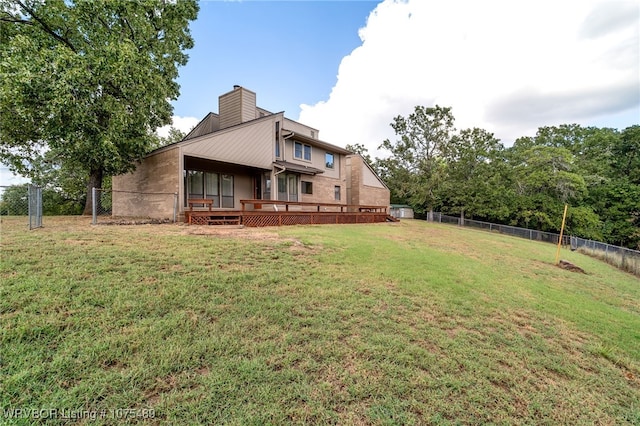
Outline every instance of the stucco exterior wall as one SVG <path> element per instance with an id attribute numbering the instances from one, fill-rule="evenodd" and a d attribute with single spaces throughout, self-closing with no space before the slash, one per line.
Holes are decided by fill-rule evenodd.
<path id="1" fill-rule="evenodd" d="M 134 172 L 113 177 L 112 182 L 113 193 L 112 198 L 112 216 L 127 216 L 159 218 L 172 218 L 174 210 L 174 193 L 179 193 L 181 175 L 179 157 L 179 147 L 161 151 L 146 158 L 139 164 Z"/>
<path id="2" fill-rule="evenodd" d="M 289 130 L 296 132 L 315 139 L 319 139 L 319 131 L 316 129 L 311 127 L 289 119 L 285 118 L 283 122 L 283 128 Z"/>

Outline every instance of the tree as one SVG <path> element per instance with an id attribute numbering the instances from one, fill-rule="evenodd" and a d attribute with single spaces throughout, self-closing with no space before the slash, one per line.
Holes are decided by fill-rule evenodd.
<path id="1" fill-rule="evenodd" d="M 640 186 L 640 125 L 635 125 L 624 129 L 619 139 L 613 148 L 613 156 L 612 165 L 615 173 L 619 176 L 627 176 L 630 182 Z"/>
<path id="2" fill-rule="evenodd" d="M 518 139 L 510 150 L 508 159 L 511 163 L 514 188 L 516 209 L 512 212 L 511 217 L 513 223 L 524 227 L 556 232 L 560 230 L 561 224 L 561 216 L 564 204 L 579 205 L 586 194 L 587 188 L 584 179 L 576 170 L 574 163 L 574 157 L 568 149 L 561 147 L 531 144 L 528 138 L 523 140 Z M 594 215 L 580 214 L 581 218 L 595 217 Z M 590 226 L 599 226 L 596 222 Z"/>
<path id="3" fill-rule="evenodd" d="M 51 166 L 81 171 L 85 175 L 86 193 L 93 187 L 101 187 L 103 177 L 131 171 L 152 145 L 154 129 L 170 123 L 172 112 L 170 101 L 177 98 L 180 89 L 175 80 L 178 75 L 178 67 L 186 64 L 188 57 L 183 51 L 194 46 L 187 24 L 197 16 L 198 8 L 196 0 L 165 1 L 159 0 L 61 1 L 17 0 L 9 2 L 0 0 L 0 64 L 3 77 L 0 82 L 0 157 L 13 171 L 29 177 L 38 173 L 37 166 L 47 160 Z M 86 197 L 85 214 L 91 211 L 90 196 Z"/>
<path id="4" fill-rule="evenodd" d="M 572 234 L 634 248 L 640 244 L 640 126 L 636 125 L 626 128 L 621 132 L 615 129 L 586 127 L 573 124 L 539 128 L 535 137 L 520 138 L 512 151 L 522 153 L 529 149 L 564 149 L 569 153 L 572 173 L 578 175 L 584 180 L 585 188 L 580 197 L 571 199 L 571 207 L 568 214 L 567 227 Z M 518 211 L 523 211 L 520 204 Z M 542 193 L 534 196 L 540 198 Z"/>
<path id="5" fill-rule="evenodd" d="M 186 134 L 179 129 L 171 126 L 168 132 L 168 136 L 162 137 L 156 134 L 154 135 L 154 139 L 155 139 L 150 148 L 152 150 L 160 148 L 183 140 Z"/>
<path id="6" fill-rule="evenodd" d="M 11 185 L 5 189 L 0 196 L 0 215 L 27 215 L 29 207 L 28 200 L 28 184 Z"/>
<path id="7" fill-rule="evenodd" d="M 464 221 L 465 213 L 485 219 L 504 218 L 507 214 L 502 207 L 501 200 L 505 194 L 504 186 L 501 182 L 499 171 L 500 165 L 500 154 L 504 147 L 493 134 L 483 129 L 474 128 L 463 130 L 453 136 L 450 142 L 445 148 L 443 153 L 447 169 L 447 178 L 440 187 L 441 197 L 445 206 L 444 210 L 454 210 Z"/>
<path id="8" fill-rule="evenodd" d="M 364 160 L 369 166 L 373 167 L 374 165 L 374 161 L 372 160 L 367 148 L 362 144 L 357 143 L 353 145 L 349 144 L 346 145 L 345 149 L 354 153 L 362 156 Z"/>
<path id="9" fill-rule="evenodd" d="M 592 190 L 591 200 L 604 221 L 603 233 L 606 241 L 635 249 L 640 249 L 640 125 L 634 125 L 623 130 L 616 141 L 611 145 L 610 174 Z"/>
<path id="10" fill-rule="evenodd" d="M 391 152 L 393 157 L 381 163 L 381 167 L 386 168 L 386 178 L 392 177 L 399 185 L 390 184 L 395 190 L 397 195 L 404 196 L 417 212 L 432 211 L 437 201 L 436 190 L 443 181 L 445 173 L 445 166 L 441 155 L 451 140 L 454 122 L 454 118 L 450 108 L 437 106 L 433 107 L 415 106 L 414 111 L 407 117 L 397 116 L 391 124 L 396 134 L 400 139 L 394 142 L 385 139 L 380 148 Z"/>

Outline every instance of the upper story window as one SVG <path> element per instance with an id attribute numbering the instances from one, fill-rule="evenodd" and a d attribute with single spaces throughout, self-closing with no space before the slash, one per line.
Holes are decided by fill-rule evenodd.
<path id="1" fill-rule="evenodd" d="M 331 169 L 335 168 L 334 167 L 334 154 L 332 153 L 328 153 L 328 151 L 325 155 L 325 164 L 326 168 Z"/>
<path id="2" fill-rule="evenodd" d="M 316 132 L 312 130 L 310 132 L 311 137 L 315 139 L 316 137 Z"/>
<path id="3" fill-rule="evenodd" d="M 294 144 L 294 158 L 298 159 L 302 159 L 307 161 L 311 161 L 311 146 L 297 141 L 295 141 Z"/>
<path id="4" fill-rule="evenodd" d="M 275 155 L 276 159 L 281 157 L 280 146 L 280 122 L 276 120 L 275 125 Z"/>

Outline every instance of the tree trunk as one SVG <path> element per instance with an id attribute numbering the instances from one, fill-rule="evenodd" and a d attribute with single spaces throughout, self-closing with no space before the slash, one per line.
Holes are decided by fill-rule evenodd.
<path id="1" fill-rule="evenodd" d="M 91 170 L 88 181 L 87 186 L 87 191 L 85 207 L 82 215 L 92 215 L 93 208 L 92 195 L 92 188 L 101 188 L 103 179 L 103 173 L 101 168 L 96 170 Z M 99 193 L 96 199 L 97 207 L 97 211 L 100 212 L 101 208 L 100 198 Z"/>
<path id="2" fill-rule="evenodd" d="M 462 208 L 460 214 L 460 226 L 464 226 L 464 219 L 465 221 L 464 212 L 464 208 Z"/>

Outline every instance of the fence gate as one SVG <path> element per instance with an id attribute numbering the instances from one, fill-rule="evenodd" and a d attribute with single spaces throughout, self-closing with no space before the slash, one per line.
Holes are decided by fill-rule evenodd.
<path id="1" fill-rule="evenodd" d="M 42 227 L 42 190 L 39 186 L 31 185 L 31 183 L 28 187 L 28 207 L 29 225 L 29 229 L 33 229 Z"/>

